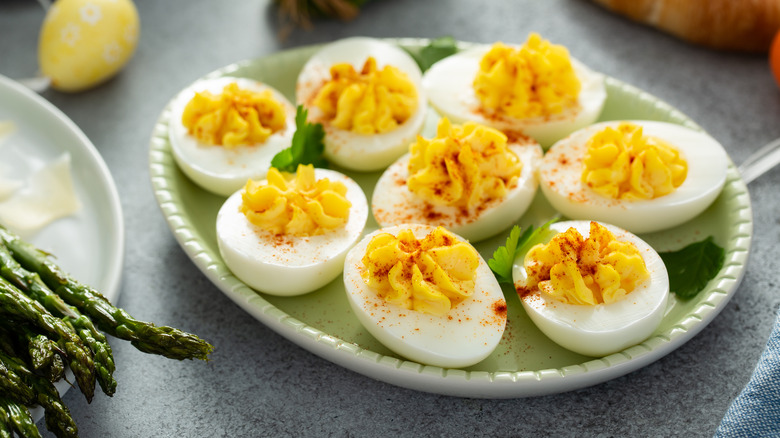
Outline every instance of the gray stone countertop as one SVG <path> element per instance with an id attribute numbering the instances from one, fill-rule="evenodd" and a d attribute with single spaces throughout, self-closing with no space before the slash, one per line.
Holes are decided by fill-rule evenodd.
<path id="1" fill-rule="evenodd" d="M 695 337 L 668 355 L 630 374 L 584 389 L 540 397 L 496 400 L 449 397 L 402 388 L 355 373 L 302 349 L 254 319 L 222 294 L 192 263 L 172 235 L 154 197 L 148 170 L 148 148 L 151 131 L 163 107 L 180 89 L 202 75 L 239 60 L 261 57 L 281 50 L 352 36 L 433 38 L 449 34 L 459 40 L 486 43 L 499 41 L 521 43 L 531 30 L 566 47 L 586 65 L 653 94 L 685 113 L 723 144 L 736 164 L 780 134 L 780 92 L 770 73 L 766 56 L 719 52 L 693 46 L 613 14 L 584 0 L 441 1 L 371 0 L 353 22 L 321 21 L 310 31 L 299 30 L 280 41 L 276 9 L 267 1 L 136 0 L 141 22 L 140 42 L 134 58 L 116 78 L 97 88 L 75 95 L 46 90 L 42 95 L 68 115 L 97 147 L 116 181 L 124 214 L 126 247 L 122 285 L 118 304 L 140 318 L 194 332 L 218 346 L 210 362 L 169 360 L 140 353 L 126 342 L 113 341 L 119 389 L 113 399 L 98 394 L 90 405 L 75 389 L 64 397 L 84 437 L 306 436 L 467 436 L 478 435 L 503 436 L 711 436 L 730 403 L 746 383 L 771 331 L 780 299 L 777 286 L 780 258 L 778 218 L 780 171 L 773 170 L 749 186 L 755 222 L 751 258 L 742 283 L 722 312 Z M 37 69 L 37 35 L 45 13 L 35 0 L 0 0 L 0 74 L 15 78 L 31 77 Z"/>

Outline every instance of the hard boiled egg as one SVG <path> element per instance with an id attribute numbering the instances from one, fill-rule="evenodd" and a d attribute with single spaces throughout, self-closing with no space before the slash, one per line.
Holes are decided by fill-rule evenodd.
<path id="1" fill-rule="evenodd" d="M 641 200 L 613 199 L 598 193 L 582 181 L 583 163 L 588 148 L 587 143 L 592 136 L 608 127 L 616 128 L 623 122 L 609 121 L 587 127 L 556 143 L 545 155 L 539 168 L 540 189 L 555 209 L 571 219 L 589 219 L 611 223 L 635 233 L 648 233 L 677 226 L 693 218 L 705 210 L 717 197 L 725 183 L 729 158 L 721 145 L 706 133 L 670 123 L 651 121 L 630 121 L 629 123 L 640 126 L 644 135 L 660 139 L 678 150 L 688 163 L 687 176 L 682 184 L 671 193 L 651 199 Z"/>
<path id="2" fill-rule="evenodd" d="M 503 334 L 506 322 L 506 303 L 501 289 L 487 264 L 472 247 L 475 264 L 469 296 L 453 306 L 443 314 L 424 313 L 383 299 L 367 281 L 370 276 L 367 265 L 363 261 L 374 238 L 380 235 L 389 240 L 388 235 L 400 237 L 409 229 L 414 237 L 421 240 L 435 232 L 435 227 L 416 224 L 390 227 L 378 230 L 364 237 L 347 255 L 344 265 L 344 282 L 349 303 L 357 318 L 370 334 L 391 350 L 404 357 L 423 364 L 453 368 L 466 367 L 482 361 L 495 349 Z M 410 276 L 399 288 L 410 287 L 433 288 L 437 273 L 433 277 L 425 279 L 413 286 L 414 275 Z M 451 245 L 459 242 L 471 246 L 460 237 L 445 231 Z M 443 262 L 435 254 L 433 257 L 443 265 L 457 264 L 453 261 Z M 414 256 L 424 258 L 419 248 Z"/>
<path id="3" fill-rule="evenodd" d="M 414 154 L 408 153 L 394 163 L 385 171 L 376 184 L 371 201 L 374 218 L 383 227 L 407 223 L 416 223 L 436 226 L 440 225 L 473 242 L 485 239 L 502 231 L 518 220 L 528 208 L 536 192 L 538 185 L 535 173 L 542 156 L 542 149 L 536 142 L 526 137 L 508 137 L 496 131 L 497 135 L 503 137 L 508 150 L 522 166 L 519 175 L 505 186 L 506 193 L 498 197 L 474 198 L 471 206 L 459 201 L 450 205 L 433 202 L 420 196 L 409 188 L 410 170 L 409 164 Z M 477 190 L 489 190 L 494 185 L 486 183 L 494 169 L 486 163 L 494 159 L 504 166 L 510 159 L 497 158 L 485 158 L 469 172 L 469 166 L 461 166 L 458 151 L 434 150 L 420 152 L 433 161 L 428 165 L 432 168 L 421 172 L 437 168 L 447 168 L 451 179 L 433 176 L 434 186 L 427 191 L 436 192 L 441 190 L 440 185 L 474 185 Z M 479 157 L 481 148 L 488 154 L 495 152 L 495 144 L 491 138 L 486 145 L 469 147 L 469 157 L 474 150 Z M 457 146 L 467 143 L 462 139 L 452 140 Z M 471 197 L 465 188 L 462 197 Z M 422 139 L 417 142 L 427 141 Z"/>
<path id="4" fill-rule="evenodd" d="M 170 108 L 169 137 L 174 158 L 181 169 L 191 180 L 203 188 L 218 195 L 227 196 L 233 193 L 244 185 L 248 179 L 263 179 L 275 154 L 291 145 L 292 137 L 295 131 L 295 108 L 286 97 L 269 85 L 248 78 L 222 77 L 199 80 L 181 92 L 173 101 Z M 282 106 L 284 117 L 284 127 L 268 136 L 263 142 L 250 144 L 241 144 L 231 147 L 227 147 L 202 140 L 195 136 L 183 122 L 183 116 L 188 105 L 196 94 L 207 92 L 216 96 L 221 94 L 226 86 L 236 84 L 239 89 L 258 93 L 270 90 L 272 98 Z M 226 126 L 222 130 L 230 131 L 232 127 Z M 222 123 L 228 124 L 224 117 Z"/>
<path id="5" fill-rule="evenodd" d="M 474 83 L 484 56 L 491 51 L 492 45 L 479 45 L 447 57 L 434 64 L 423 76 L 423 86 L 429 98 L 430 104 L 442 115 L 457 123 L 472 120 L 501 130 L 521 132 L 535 139 L 546 149 L 556 141 L 577 130 L 594 122 L 600 114 L 606 99 L 606 92 L 603 75 L 595 72 L 574 58 L 569 59 L 580 84 L 580 88 L 574 104 L 563 108 L 561 112 L 550 114 L 541 114 L 530 117 L 516 117 L 505 113 L 500 109 L 494 111 L 485 108 L 475 92 Z M 506 78 L 494 81 L 504 85 L 508 90 L 496 93 L 503 96 L 510 96 L 514 86 Z M 528 89 L 541 88 L 542 82 L 533 83 L 533 77 L 543 77 L 534 69 L 530 74 Z M 529 95 L 535 105 L 540 98 L 531 91 Z M 507 105 L 512 102 L 505 102 L 501 105 Z M 545 68 L 549 64 L 542 62 Z M 556 90 L 549 94 L 558 94 Z"/>
<path id="6" fill-rule="evenodd" d="M 307 108 L 310 121 L 322 123 L 325 131 L 325 157 L 330 161 L 345 168 L 360 171 L 373 171 L 383 169 L 404 154 L 409 144 L 421 130 L 425 119 L 427 106 L 425 94 L 421 85 L 421 71 L 411 56 L 397 46 L 379 40 L 361 37 L 340 40 L 325 46 L 307 61 L 297 78 L 296 101 Z M 337 120 L 351 120 L 366 126 L 377 126 L 388 121 L 392 129 L 381 132 L 357 132 L 354 127 L 347 130 L 348 123 L 339 124 L 320 107 L 315 102 L 321 90 L 332 80 L 347 81 L 343 68 L 339 71 L 331 70 L 335 65 L 348 64 L 357 73 L 368 73 L 369 56 L 375 60 L 375 68 L 370 75 L 362 75 L 359 81 L 361 88 L 353 82 L 349 91 L 340 94 L 334 91 L 321 100 L 337 110 Z M 388 67 L 396 69 L 391 73 Z"/>
<path id="7" fill-rule="evenodd" d="M 273 295 L 292 296 L 314 291 L 338 277 L 342 270 L 347 252 L 360 238 L 368 216 L 368 206 L 366 198 L 360 186 L 350 178 L 338 172 L 325 169 L 314 169 L 315 179 L 319 182 L 326 178 L 332 183 L 341 183 L 346 189 L 344 197 L 351 205 L 346 223 L 334 229 L 313 235 L 296 235 L 270 231 L 251 222 L 241 210 L 245 189 L 241 189 L 228 198 L 218 212 L 216 223 L 216 234 L 219 251 L 226 265 L 237 278 L 256 290 Z M 308 199 L 306 203 L 314 201 L 323 202 L 321 196 L 316 199 Z M 274 210 L 286 202 L 273 203 Z M 267 180 L 259 183 L 266 184 Z"/>
<path id="8" fill-rule="evenodd" d="M 629 242 L 635 246 L 642 258 L 649 275 L 621 299 L 614 302 L 591 305 L 563 302 L 536 287 L 530 288 L 526 286 L 530 275 L 524 263 L 526 254 L 519 255 L 513 267 L 513 279 L 526 312 L 539 329 L 554 342 L 572 351 L 589 356 L 602 356 L 614 353 L 641 342 L 656 330 L 664 316 L 669 293 L 669 281 L 665 265 L 655 250 L 638 237 L 617 227 L 601 223 L 620 243 Z M 551 231 L 561 233 L 573 227 L 586 239 L 590 236 L 591 225 L 590 221 L 568 221 L 550 224 Z"/>

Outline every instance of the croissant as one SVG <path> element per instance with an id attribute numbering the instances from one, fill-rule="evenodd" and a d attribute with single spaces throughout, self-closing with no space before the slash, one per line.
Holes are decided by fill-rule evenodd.
<path id="1" fill-rule="evenodd" d="M 592 0 L 617 13 L 628 17 L 638 22 L 649 25 L 689 42 L 716 49 L 751 52 L 767 52 L 774 35 L 780 28 L 780 0 Z"/>

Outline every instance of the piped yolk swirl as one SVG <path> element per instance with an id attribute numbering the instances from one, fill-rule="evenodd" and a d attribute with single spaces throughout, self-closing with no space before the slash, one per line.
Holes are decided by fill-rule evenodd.
<path id="1" fill-rule="evenodd" d="M 514 186 L 522 171 L 522 163 L 518 157 L 507 145 L 507 136 L 498 130 L 471 122 L 460 125 L 452 125 L 446 117 L 439 121 L 436 137 L 430 140 L 420 137 L 410 146 L 409 175 L 406 185 L 411 192 L 433 204 L 463 207 L 469 209 L 494 199 L 504 198 L 510 188 Z"/>
<path id="2" fill-rule="evenodd" d="M 286 117 L 283 105 L 274 98 L 270 89 L 259 92 L 239 88 L 238 84 L 232 83 L 224 87 L 222 93 L 215 95 L 208 91 L 197 92 L 184 108 L 181 120 L 188 132 L 203 143 L 231 148 L 241 145 L 248 145 L 262 143 L 272 134 L 285 129 Z"/>
<path id="3" fill-rule="evenodd" d="M 474 91 L 484 110 L 521 119 L 556 115 L 567 109 L 577 107 L 581 84 L 572 65 L 568 51 L 565 47 L 552 44 L 533 32 L 520 48 L 509 47 L 499 42 L 494 44 L 481 60 L 478 72 L 473 82 Z"/>
<path id="4" fill-rule="evenodd" d="M 337 128 L 361 134 L 368 135 L 392 131 L 411 117 L 417 109 L 417 91 L 415 85 L 404 72 L 393 66 L 388 65 L 378 70 L 376 59 L 368 57 L 359 73 L 352 65 L 345 63 L 333 65 L 330 70 L 331 79 L 319 90 L 312 103 L 321 110 L 331 125 Z"/>
<path id="5" fill-rule="evenodd" d="M 653 199 L 671 193 L 686 180 L 688 168 L 687 162 L 678 150 L 659 138 L 643 135 L 643 127 L 629 123 L 622 123 L 615 128 L 608 127 L 594 134 L 588 141 L 581 179 L 583 183 L 602 196 L 615 199 L 638 200 Z"/>
<path id="6" fill-rule="evenodd" d="M 385 301 L 408 309 L 439 316 L 444 315 L 453 307 L 473 294 L 479 257 L 475 249 L 469 244 L 458 239 L 442 227 L 438 227 L 422 239 L 417 239 L 410 229 L 401 230 L 396 236 L 388 233 L 381 233 L 373 237 L 368 246 L 362 261 L 365 267 L 364 280 Z"/>
<path id="7" fill-rule="evenodd" d="M 622 300 L 640 284 L 650 276 L 640 252 L 633 243 L 620 241 L 605 227 L 595 222 L 591 222 L 588 239 L 584 239 L 576 229 L 572 228 L 557 235 L 547 244 L 539 244 L 531 248 L 525 257 L 524 266 L 528 275 L 527 288 L 537 287 L 544 293 L 561 302 L 580 305 L 607 304 Z"/>
<path id="8" fill-rule="evenodd" d="M 242 194 L 242 202 L 240 209 L 250 222 L 275 234 L 284 234 L 298 236 L 319 235 L 343 227 L 349 219 L 351 204 L 346 198 L 347 187 L 342 183 L 324 178 L 316 180 L 313 165 L 299 165 L 295 175 L 281 173 L 275 168 L 270 168 L 267 174 L 267 182 L 248 181 Z"/>

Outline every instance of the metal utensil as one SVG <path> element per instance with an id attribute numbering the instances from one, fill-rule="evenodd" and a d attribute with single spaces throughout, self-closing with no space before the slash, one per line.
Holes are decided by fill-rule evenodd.
<path id="1" fill-rule="evenodd" d="M 755 152 L 744 161 L 738 168 L 738 170 L 746 184 L 750 183 L 780 163 L 780 137 Z"/>

